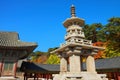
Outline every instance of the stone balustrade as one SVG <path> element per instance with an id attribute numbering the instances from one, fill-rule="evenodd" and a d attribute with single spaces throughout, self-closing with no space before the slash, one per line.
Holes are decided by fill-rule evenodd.
<path id="1" fill-rule="evenodd" d="M 77 32 L 75 33 L 68 33 L 65 35 L 65 39 L 69 39 L 68 38 L 76 36 L 77 37 L 84 37 L 84 33 L 82 32 Z"/>
<path id="2" fill-rule="evenodd" d="M 90 40 L 81 39 L 77 38 L 73 38 L 69 39 L 69 41 L 65 41 L 67 42 L 61 44 L 60 47 L 62 47 L 68 44 L 74 43 L 72 44 L 77 43 L 79 43 L 85 45 L 92 45 L 92 41 Z"/>

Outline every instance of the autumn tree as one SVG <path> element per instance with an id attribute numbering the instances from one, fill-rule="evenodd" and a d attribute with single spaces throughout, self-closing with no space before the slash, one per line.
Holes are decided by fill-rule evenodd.
<path id="1" fill-rule="evenodd" d="M 46 64 L 59 64 L 60 62 L 60 58 L 55 54 L 51 54 L 46 62 Z"/>
<path id="2" fill-rule="evenodd" d="M 32 62 L 39 63 L 45 63 L 47 59 L 47 55 L 46 52 L 36 51 L 34 52 L 30 55 L 30 59 Z"/>
<path id="3" fill-rule="evenodd" d="M 99 50 L 98 53 L 97 52 L 94 56 L 95 59 L 106 58 L 104 51 L 105 50 Z M 93 43 L 93 46 L 104 47 L 104 43 L 102 42 L 97 42 Z"/>
<path id="4" fill-rule="evenodd" d="M 106 48 L 105 52 L 107 57 L 115 57 L 120 56 L 120 18 L 118 17 L 112 17 L 114 18 L 110 18 L 108 21 L 108 23 L 105 27 L 106 33 L 107 38 L 106 36 L 107 39 L 106 44 Z"/>
<path id="5" fill-rule="evenodd" d="M 49 56 L 46 62 L 46 64 L 59 64 L 60 63 L 60 59 L 57 54 L 53 53 L 50 53 L 53 51 L 59 48 L 57 47 L 53 48 L 49 48 L 48 50 Z"/>
<path id="6" fill-rule="evenodd" d="M 109 19 L 107 24 L 103 26 L 101 30 L 100 30 L 98 34 L 101 34 L 99 38 L 103 39 L 101 38 L 105 39 L 102 41 L 106 41 L 104 43 L 104 45 L 106 48 L 103 53 L 104 53 L 104 56 L 110 58 L 111 57 L 115 57 L 120 56 L 120 18 L 118 17 L 114 17 Z M 100 54 L 99 52 L 98 55 Z"/>
<path id="7" fill-rule="evenodd" d="M 118 17 L 114 17 L 109 19 L 107 24 L 105 25 L 100 24 L 102 23 L 97 23 L 89 25 L 85 25 L 83 28 L 86 36 L 86 39 L 89 39 L 93 41 L 93 43 L 101 41 L 102 43 L 103 41 L 106 48 L 105 51 L 101 53 L 102 52 L 98 52 L 98 55 L 97 53 L 96 57 L 100 57 L 101 59 L 101 56 L 103 56 L 103 55 L 100 54 L 103 54 L 104 52 L 104 58 L 105 57 L 115 57 L 120 56 L 120 18 Z"/>

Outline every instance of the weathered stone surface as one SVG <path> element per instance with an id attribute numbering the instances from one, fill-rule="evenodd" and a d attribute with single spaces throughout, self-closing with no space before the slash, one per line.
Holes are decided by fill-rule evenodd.
<path id="1" fill-rule="evenodd" d="M 88 56 L 86 60 L 86 63 L 87 71 L 92 73 L 96 73 L 95 67 L 95 63 L 94 58 L 93 56 Z"/>
<path id="2" fill-rule="evenodd" d="M 70 65 L 69 63 L 70 67 L 70 73 L 74 73 L 72 74 L 76 73 L 80 73 L 81 71 L 81 69 L 80 64 L 81 66 L 80 61 L 80 56 L 74 55 L 73 53 L 73 55 L 69 57 Z"/>
<path id="3" fill-rule="evenodd" d="M 63 57 L 61 57 L 60 62 L 60 72 L 61 70 L 60 74 L 61 73 L 67 72 L 67 60 Z"/>

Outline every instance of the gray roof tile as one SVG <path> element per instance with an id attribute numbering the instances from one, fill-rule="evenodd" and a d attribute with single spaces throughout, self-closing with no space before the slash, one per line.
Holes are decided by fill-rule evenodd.
<path id="1" fill-rule="evenodd" d="M 38 45 L 36 43 L 26 42 L 21 41 L 20 42 L 18 33 L 14 32 L 0 32 L 0 47 L 3 47 L 1 48 L 6 47 L 35 47 Z"/>
<path id="2" fill-rule="evenodd" d="M 116 57 L 112 58 L 100 59 L 96 60 L 96 69 L 116 69 L 114 68 L 119 69 L 120 69 L 120 57 Z"/>
<path id="3" fill-rule="evenodd" d="M 28 71 L 33 72 L 45 72 L 43 71 L 48 72 L 46 71 L 53 72 L 59 72 L 60 68 L 60 65 L 45 64 L 39 64 L 28 62 L 23 62 L 21 66 L 21 71 L 26 72 Z M 96 65 L 96 69 L 99 70 L 100 70 L 103 69 L 101 70 L 108 69 L 106 70 L 113 69 L 120 69 L 120 57 L 116 57 L 114 58 L 100 59 L 99 59 L 95 61 Z M 84 63 L 83 66 L 84 71 L 86 68 Z"/>

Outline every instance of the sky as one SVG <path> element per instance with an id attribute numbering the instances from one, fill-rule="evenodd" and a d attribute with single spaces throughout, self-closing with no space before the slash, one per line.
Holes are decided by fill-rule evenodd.
<path id="1" fill-rule="evenodd" d="M 114 17 L 120 17 L 120 0 L 0 0 L 0 31 L 7 31 L 12 32 L 10 31 L 18 32 L 21 41 L 30 42 L 35 42 L 39 45 L 38 46 L 35 50 L 35 51 L 39 51 L 48 52 L 46 51 L 50 48 L 59 47 L 61 43 L 64 43 L 64 37 L 66 33 L 66 30 L 64 26 L 63 27 L 63 22 L 68 18 L 70 18 L 70 8 L 72 4 L 76 7 L 76 16 L 80 18 L 84 19 L 86 24 L 99 23 L 106 24 L 109 18 Z"/>

